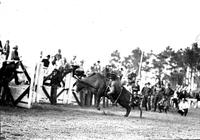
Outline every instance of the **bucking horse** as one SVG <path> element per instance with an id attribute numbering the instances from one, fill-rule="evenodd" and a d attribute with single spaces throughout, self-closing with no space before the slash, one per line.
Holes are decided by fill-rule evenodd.
<path id="1" fill-rule="evenodd" d="M 95 101 L 96 99 L 96 107 L 99 111 L 100 110 L 100 106 L 101 97 L 107 97 L 109 100 L 109 96 L 107 95 L 109 84 L 109 79 L 105 76 L 99 73 L 95 73 L 91 75 L 82 79 L 77 79 L 73 86 L 77 86 L 75 90 L 78 94 L 81 90 L 85 89 L 89 90 L 96 96 Z M 119 94 L 116 94 L 112 95 L 115 102 L 122 106 L 122 107 L 126 109 L 126 114 L 123 116 L 127 117 L 129 116 L 131 109 L 132 106 L 133 108 L 136 106 L 139 108 L 140 112 L 140 118 L 142 117 L 141 100 L 141 98 L 139 97 L 134 97 L 133 101 L 135 101 L 131 104 L 130 105 L 131 100 L 130 99 L 132 95 L 131 94 L 126 88 L 122 86 Z"/>

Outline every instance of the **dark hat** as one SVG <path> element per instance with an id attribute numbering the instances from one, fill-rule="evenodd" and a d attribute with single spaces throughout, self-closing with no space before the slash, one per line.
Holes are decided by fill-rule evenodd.
<path id="1" fill-rule="evenodd" d="M 150 85 L 150 82 L 146 82 L 148 83 L 145 83 L 145 85 Z"/>
<path id="2" fill-rule="evenodd" d="M 108 73 L 108 78 L 113 79 L 113 80 L 117 79 L 117 75 L 114 73 L 110 73 L 109 75 Z"/>
<path id="3" fill-rule="evenodd" d="M 14 48 L 13 46 L 13 49 L 18 49 L 18 48 L 17 44 Z"/>

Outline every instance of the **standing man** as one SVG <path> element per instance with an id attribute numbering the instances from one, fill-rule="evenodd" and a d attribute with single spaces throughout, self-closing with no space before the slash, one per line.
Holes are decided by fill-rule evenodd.
<path id="1" fill-rule="evenodd" d="M 134 100 L 137 96 L 138 99 L 139 95 L 138 97 L 138 92 L 140 91 L 140 87 L 138 83 L 139 82 L 133 81 L 131 83 L 132 92 L 130 93 L 132 94 L 130 100 L 130 106 L 134 104 Z"/>
<path id="2" fill-rule="evenodd" d="M 149 83 L 145 83 L 145 88 L 144 86 L 141 92 L 143 96 L 143 103 L 145 107 L 146 111 L 149 110 L 151 110 L 150 99 L 151 101 L 151 92 L 150 83 L 148 82 Z"/>
<path id="3" fill-rule="evenodd" d="M 9 56 L 10 52 L 10 49 L 9 40 L 7 40 L 5 45 L 4 48 L 3 52 L 5 56 L 6 61 L 7 60 Z"/>
<path id="4" fill-rule="evenodd" d="M 133 94 L 137 96 L 139 91 L 140 91 L 140 86 L 138 82 L 139 81 L 135 81 L 134 83 L 133 81 L 132 90 Z"/>
<path id="5" fill-rule="evenodd" d="M 153 104 L 154 106 L 154 113 L 156 111 L 158 103 L 163 97 L 164 92 L 164 88 L 159 84 L 158 83 L 155 85 L 154 94 Z"/>

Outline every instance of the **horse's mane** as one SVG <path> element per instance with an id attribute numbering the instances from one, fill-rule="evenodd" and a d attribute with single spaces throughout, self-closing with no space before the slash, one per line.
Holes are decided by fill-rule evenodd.
<path id="1" fill-rule="evenodd" d="M 77 83 L 77 82 L 81 83 L 85 85 L 93 88 L 96 89 L 96 87 L 92 85 L 93 84 L 89 81 L 92 79 L 100 79 L 98 78 L 103 79 L 105 78 L 104 75 L 103 75 L 99 73 L 92 73 L 92 74 L 80 80 L 77 80 L 73 85 L 74 87 Z"/>
<path id="2" fill-rule="evenodd" d="M 97 74 L 95 72 L 93 73 L 86 77 L 91 77 Z"/>
<path id="3" fill-rule="evenodd" d="M 98 76 L 102 78 L 105 78 L 105 76 L 100 73 L 92 73 L 92 74 L 86 77 L 87 78 L 95 76 Z"/>

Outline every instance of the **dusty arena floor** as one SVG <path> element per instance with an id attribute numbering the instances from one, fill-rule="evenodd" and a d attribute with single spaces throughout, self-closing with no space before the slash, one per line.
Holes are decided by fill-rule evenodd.
<path id="1" fill-rule="evenodd" d="M 82 108 L 77 106 L 63 105 L 58 105 L 56 106 L 40 104 L 41 105 L 34 105 L 32 109 L 26 109 L 14 107 L 4 107 L 0 106 L 0 116 L 1 126 L 0 139 L 69 139 L 136 139 L 158 139 L 165 138 L 163 139 L 196 138 L 200 138 L 200 109 L 190 109 L 187 117 L 183 117 L 175 112 L 169 112 L 168 114 L 155 112 L 149 112 L 143 111 L 143 117 L 141 120 L 139 117 L 139 110 L 132 110 L 130 116 L 127 118 L 123 117 L 125 110 L 120 107 L 112 107 L 108 108 L 98 111 L 94 107 L 86 108 Z"/>

